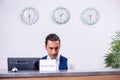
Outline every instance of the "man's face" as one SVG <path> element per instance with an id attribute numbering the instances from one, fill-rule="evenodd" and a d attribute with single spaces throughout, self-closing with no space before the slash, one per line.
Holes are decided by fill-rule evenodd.
<path id="1" fill-rule="evenodd" d="M 48 40 L 47 45 L 45 47 L 47 51 L 49 56 L 51 59 L 55 59 L 57 57 L 60 47 L 60 42 L 58 41 L 52 41 Z"/>

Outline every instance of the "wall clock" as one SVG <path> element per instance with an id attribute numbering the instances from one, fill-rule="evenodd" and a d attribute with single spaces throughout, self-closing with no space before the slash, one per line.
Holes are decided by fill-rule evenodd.
<path id="1" fill-rule="evenodd" d="M 28 24 L 29 25 L 33 24 L 38 20 L 39 16 L 39 15 L 36 9 L 34 8 L 28 7 L 30 8 L 25 8 L 22 13 L 21 17 L 24 23 Z"/>
<path id="2" fill-rule="evenodd" d="M 88 8 L 86 9 L 82 12 L 81 17 L 84 23 L 89 24 L 87 25 L 92 25 L 97 23 L 100 17 L 100 15 L 98 11 L 96 9 L 92 8 Z"/>
<path id="3" fill-rule="evenodd" d="M 66 8 L 60 7 L 56 9 L 55 9 L 53 13 L 53 18 L 56 23 L 61 24 L 65 24 L 70 18 L 70 13 Z"/>

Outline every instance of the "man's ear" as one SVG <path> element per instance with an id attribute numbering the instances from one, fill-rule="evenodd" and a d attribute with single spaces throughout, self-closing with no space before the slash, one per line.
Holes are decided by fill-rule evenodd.
<path id="1" fill-rule="evenodd" d="M 45 45 L 45 49 L 47 49 L 47 45 Z"/>

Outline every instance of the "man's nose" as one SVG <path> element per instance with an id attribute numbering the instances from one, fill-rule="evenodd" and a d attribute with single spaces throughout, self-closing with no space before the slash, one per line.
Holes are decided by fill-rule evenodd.
<path id="1" fill-rule="evenodd" d="M 56 50 L 54 49 L 52 49 L 52 53 L 55 54 L 56 52 Z"/>

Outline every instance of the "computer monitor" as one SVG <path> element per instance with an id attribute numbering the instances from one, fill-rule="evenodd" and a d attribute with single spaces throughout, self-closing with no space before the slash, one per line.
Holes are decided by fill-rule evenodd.
<path id="1" fill-rule="evenodd" d="M 10 71 L 15 67 L 19 70 L 39 70 L 39 62 L 40 58 L 9 58 L 7 59 L 8 63 L 8 71 Z"/>

